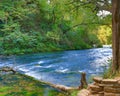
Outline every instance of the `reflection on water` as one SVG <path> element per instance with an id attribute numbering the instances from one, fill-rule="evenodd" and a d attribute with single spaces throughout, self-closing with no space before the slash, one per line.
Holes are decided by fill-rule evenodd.
<path id="1" fill-rule="evenodd" d="M 46 81 L 57 84 L 63 84 L 69 86 L 77 86 L 79 85 L 80 77 L 80 73 L 82 72 L 86 72 L 88 78 L 93 75 L 96 75 L 101 74 L 108 65 L 107 59 L 108 60 L 112 55 L 112 49 L 106 48 L 97 48 L 95 49 L 82 50 L 72 51 L 67 51 L 57 52 L 47 53 L 31 54 L 19 56 L 16 56 L 14 57 L 15 61 L 14 63 L 13 56 L 11 57 L 1 58 L 0 65 L 0 67 L 4 65 L 13 66 L 18 70 L 22 71 L 26 74 L 36 78 L 36 79 L 40 79 Z"/>

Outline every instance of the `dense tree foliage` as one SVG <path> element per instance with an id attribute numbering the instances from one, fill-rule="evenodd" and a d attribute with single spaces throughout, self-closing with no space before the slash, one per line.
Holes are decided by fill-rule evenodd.
<path id="1" fill-rule="evenodd" d="M 77 3 L 79 2 L 74 2 L 71 0 L 1 0 L 0 3 L 0 54 L 21 54 L 35 52 L 53 51 L 62 50 L 80 49 L 91 48 L 95 43 L 97 46 L 101 46 L 101 44 L 110 44 L 111 35 L 110 32 L 111 23 L 109 22 L 111 18 L 111 15 L 103 16 L 98 15 L 98 12 L 92 12 L 91 9 L 84 7 L 95 7 L 94 4 L 87 6 L 83 6 L 79 7 L 78 4 L 80 5 L 84 3 L 83 2 Z M 80 0 L 83 1 L 85 0 Z M 103 36 L 100 35 L 102 34 Z"/>
<path id="2" fill-rule="evenodd" d="M 85 9 L 87 7 L 88 9 L 88 7 L 93 11 L 97 12 L 97 13 L 101 11 L 105 11 L 105 10 L 110 12 L 112 13 L 112 40 L 113 56 L 111 70 L 112 73 L 110 74 L 115 74 L 120 72 L 120 0 L 79 0 L 81 1 L 77 0 L 72 0 L 71 4 L 72 3 L 74 3 L 74 1 L 77 2 L 77 5 L 74 6 L 77 7 L 77 8 L 83 5 L 84 5 Z M 103 26 L 104 27 L 103 25 L 99 31 L 103 30 Z M 107 42 L 104 40 L 102 40 L 102 42 Z M 107 17 L 108 20 L 104 20 L 107 21 L 109 20 L 110 22 L 111 20 L 110 21 Z M 103 35 L 99 36 L 102 37 L 103 37 Z M 111 25 L 110 23 L 109 25 Z M 106 36 L 108 36 L 107 34 Z M 106 31 L 106 28 L 105 29 Z"/>

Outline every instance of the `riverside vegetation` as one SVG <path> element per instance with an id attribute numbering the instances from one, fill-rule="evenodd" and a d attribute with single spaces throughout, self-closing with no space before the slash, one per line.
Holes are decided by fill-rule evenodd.
<path id="1" fill-rule="evenodd" d="M 13 74 L 9 73 L 11 74 L 4 74 L 6 75 L 1 74 L 0 79 L 0 96 L 68 96 L 67 93 L 63 92 L 62 92 L 51 87 L 32 78 L 31 77 L 20 74 L 19 73 Z"/>
<path id="2" fill-rule="evenodd" d="M 10 0 L 1 0 L 0 3 L 0 54 L 9 54 L 7 55 L 16 54 L 21 54 L 30 53 L 51 51 L 68 50 L 81 49 L 92 48 L 94 44 L 98 47 L 102 45 L 103 44 L 111 44 L 111 27 L 110 29 L 111 24 L 110 19 L 111 21 L 111 13 L 106 16 L 102 17 L 97 15 L 97 13 L 93 12 L 87 8 L 82 7 L 78 8 L 73 7 L 78 5 L 77 4 L 79 3 L 70 3 L 70 0 L 14 0 L 16 1 Z"/>
<path id="3" fill-rule="evenodd" d="M 102 44 L 111 44 L 111 14 L 102 17 L 95 12 L 91 12 L 90 8 L 80 7 L 75 7 L 73 6 L 77 6 L 78 2 L 72 3 L 68 0 L 1 0 L 0 3 L 0 55 L 22 54 L 29 53 L 41 52 L 52 51 L 69 50 L 73 50 L 91 48 L 95 45 L 98 47 L 102 46 Z M 42 94 L 42 96 L 44 95 L 43 90 L 40 85 L 39 88 L 35 85 L 39 85 L 38 83 L 31 83 L 25 80 L 22 80 L 25 78 L 11 76 L 5 75 L 1 75 L 4 77 L 0 77 L 1 80 L 5 80 L 4 76 L 8 76 L 7 80 L 2 82 L 1 83 L 0 95 L 7 96 L 13 95 L 22 96 L 26 96 L 24 95 L 31 96 L 38 96 Z M 52 95 L 49 91 L 49 96 L 64 96 L 64 94 L 57 92 L 53 92 Z M 22 79 L 21 82 L 17 81 L 19 79 L 17 78 Z M 9 78 L 14 77 L 11 79 L 15 79 L 15 81 L 13 81 Z M 91 4 L 91 8 L 95 7 Z M 15 85 L 17 84 L 22 86 L 22 87 Z M 76 96 L 76 92 L 72 94 Z M 7 86 L 11 84 L 14 84 L 11 86 Z M 14 90 L 17 89 L 19 90 Z"/>

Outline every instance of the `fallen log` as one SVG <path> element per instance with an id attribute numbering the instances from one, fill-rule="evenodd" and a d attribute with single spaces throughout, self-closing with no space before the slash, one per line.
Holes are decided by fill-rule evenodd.
<path id="1" fill-rule="evenodd" d="M 64 85 L 54 84 L 53 84 L 49 82 L 39 81 L 50 86 L 54 88 L 62 91 L 67 91 L 76 90 L 80 89 L 77 87 L 69 87 Z"/>
<path id="2" fill-rule="evenodd" d="M 62 91 L 68 91 L 77 89 L 79 88 L 69 87 L 64 85 L 60 85 L 56 84 L 55 86 L 55 84 L 51 84 L 51 86 Z"/>

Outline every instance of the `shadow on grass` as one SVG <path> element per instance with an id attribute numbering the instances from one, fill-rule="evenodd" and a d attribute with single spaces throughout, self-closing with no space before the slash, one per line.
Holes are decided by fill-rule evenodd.
<path id="1" fill-rule="evenodd" d="M 62 92 L 51 87 L 45 84 L 38 81 L 31 77 L 17 73 L 15 74 L 0 74 L 0 96 L 70 96 L 68 95 L 64 92 Z"/>

